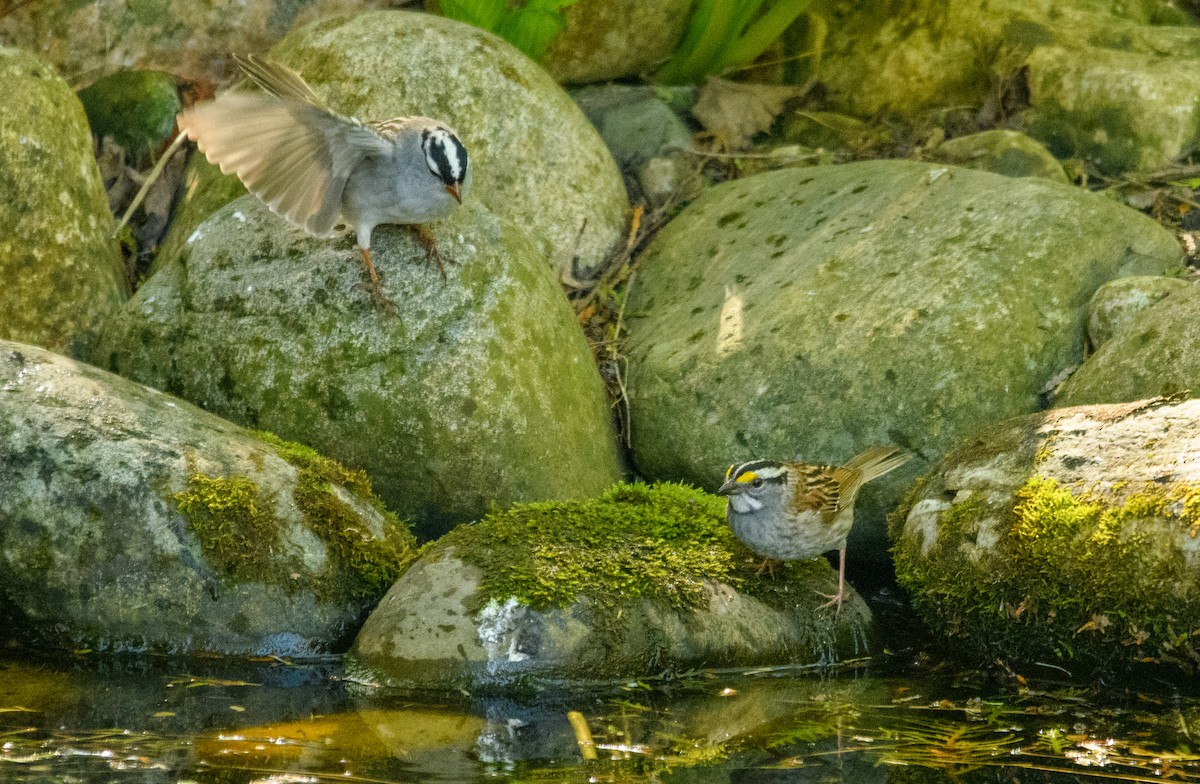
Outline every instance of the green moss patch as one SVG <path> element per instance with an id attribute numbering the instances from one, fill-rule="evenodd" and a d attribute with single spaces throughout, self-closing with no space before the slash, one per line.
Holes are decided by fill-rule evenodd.
<path id="1" fill-rule="evenodd" d="M 725 500 L 682 484 L 618 484 L 594 500 L 524 503 L 503 511 L 493 512 L 474 525 L 461 526 L 437 541 L 436 551 L 454 547 L 454 554 L 483 571 L 479 603 L 513 597 L 537 610 L 570 606 L 580 595 L 610 606 L 629 600 L 651 597 L 681 608 L 698 606 L 704 596 L 702 585 L 705 580 L 727 583 L 765 599 L 785 590 L 790 578 L 808 574 L 815 562 L 787 563 L 774 580 L 756 578 L 755 571 L 761 561 L 735 538 L 725 522 Z"/>
<path id="2" fill-rule="evenodd" d="M 304 525 L 328 547 L 329 566 L 309 584 L 321 600 L 337 603 L 371 601 L 381 596 L 416 557 L 416 543 L 407 526 L 379 503 L 364 472 L 349 469 L 303 445 L 284 441 L 270 433 L 258 432 L 253 434 L 299 470 L 292 498 L 302 514 Z M 246 476 L 213 477 L 192 470 L 186 488 L 172 497 L 200 543 L 206 560 L 232 582 L 269 581 L 293 590 L 302 586 L 279 560 L 283 522 L 276 517 L 276 498 Z M 339 488 L 380 514 L 383 520 L 381 534 L 369 529 L 361 514 L 346 502 Z"/>
<path id="3" fill-rule="evenodd" d="M 1135 661 L 1173 663 L 1191 670 L 1200 669 L 1200 646 L 1192 639 L 1200 634 L 1200 582 L 1191 577 L 1180 536 L 1195 536 L 1200 526 L 1200 488 L 1181 483 L 1120 486 L 1120 499 L 1071 490 L 1053 479 L 1033 477 L 1017 490 L 1010 509 L 998 509 L 974 496 L 942 513 L 937 544 L 924 554 L 918 537 L 904 537 L 895 551 L 898 579 L 913 593 L 915 606 L 935 627 L 978 644 L 992 656 L 1019 661 L 1060 660 L 1103 669 L 1121 668 Z M 973 538 L 983 522 L 998 517 L 999 540 L 980 559 L 978 549 L 959 546 Z"/>
<path id="4" fill-rule="evenodd" d="M 274 500 L 250 479 L 242 476 L 214 477 L 193 471 L 188 478 L 187 488 L 172 497 L 199 541 L 207 562 L 234 582 L 261 579 L 263 565 L 279 542 L 279 529 L 274 513 Z"/>

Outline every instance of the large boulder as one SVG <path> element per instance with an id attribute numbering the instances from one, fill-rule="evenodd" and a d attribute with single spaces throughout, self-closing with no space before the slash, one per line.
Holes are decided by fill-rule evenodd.
<path id="1" fill-rule="evenodd" d="M 565 273 L 597 267 L 623 236 L 627 203 L 622 177 L 602 140 L 572 100 L 545 71 L 501 39 L 477 28 L 428 13 L 380 11 L 330 19 L 296 29 L 271 50 L 271 57 L 300 73 L 334 109 L 369 121 L 416 113 L 444 120 L 459 133 L 472 159 L 474 183 L 469 199 L 525 228 L 546 263 Z M 184 201 L 203 197 L 210 186 L 222 192 L 228 188 L 205 176 Z M 190 236 L 196 224 L 182 223 L 171 232 Z M 169 236 L 166 243 L 178 246 Z"/>
<path id="2" fill-rule="evenodd" d="M 862 490 L 850 553 L 883 552 L 883 517 L 918 473 L 967 434 L 987 424 L 1039 409 L 1043 387 L 1082 356 L 1084 307 L 1095 288 L 1112 277 L 1148 269 L 1159 273 L 1178 264 L 1180 249 L 1171 234 L 1141 214 L 1099 196 L 1037 178 L 1017 179 L 971 170 L 902 161 L 878 161 L 764 174 L 711 188 L 663 229 L 644 252 L 628 302 L 628 388 L 633 459 L 644 476 L 716 487 L 729 463 L 753 458 L 802 459 L 836 464 L 873 445 L 905 446 L 922 457 Z"/>
<path id="3" fill-rule="evenodd" d="M 165 394 L 32 346 L 5 341 L 0 343 L 0 596 L 5 599 L 3 635 L 44 646 L 105 651 L 297 656 L 342 650 L 364 616 L 414 555 L 412 534 L 373 497 L 365 477 L 298 445 L 245 430 Z"/>
<path id="4" fill-rule="evenodd" d="M 91 136 L 84 110 L 70 87 L 44 62 L 26 52 L 0 46 L 0 90 L 6 97 L 0 107 L 0 236 L 0 337 L 30 343 L 77 355 L 85 353 L 105 319 L 123 304 L 127 296 L 123 265 L 112 234 L 113 222 L 92 150 Z"/>
<path id="5" fill-rule="evenodd" d="M 95 355 L 98 362 L 128 377 L 176 394 L 228 419 L 302 442 L 353 467 L 366 470 L 376 490 L 391 509 L 420 523 L 419 532 L 432 537 L 456 523 L 481 516 L 495 503 L 593 495 L 621 477 L 609 403 L 585 339 L 553 273 L 524 232 L 471 201 L 435 228 L 449 279 L 443 281 L 410 230 L 386 225 L 375 230 L 372 253 L 396 313 L 376 309 L 366 289 L 363 263 L 351 240 L 313 238 L 285 223 L 249 195 L 221 209 L 197 229 L 178 257 L 158 271 L 112 321 Z"/>
<path id="6" fill-rule="evenodd" d="M 594 682 L 683 671 L 699 667 L 718 668 L 827 663 L 864 652 L 870 616 L 863 601 L 852 591 L 839 612 L 818 607 L 836 587 L 837 575 L 823 558 L 780 566 L 776 580 L 756 571 L 760 560 L 736 540 L 724 520 L 724 499 L 675 485 L 621 485 L 594 500 L 521 505 L 455 530 L 424 551 L 420 560 L 395 584 L 365 624 L 352 648 L 348 668 L 356 679 L 395 687 L 449 689 L 510 686 L 521 681 Z"/>
<path id="7" fill-rule="evenodd" d="M 1062 406 L 1129 401 L 1160 395 L 1168 396 L 1190 391 L 1193 396 L 1200 395 L 1200 358 L 1195 349 L 1200 338 L 1200 287 L 1180 281 L 1181 286 L 1142 311 L 1108 338 L 1063 385 L 1055 402 Z"/>
<path id="8" fill-rule="evenodd" d="M 821 2 L 814 7 L 828 35 L 821 37 L 820 58 L 798 58 L 794 79 L 817 78 L 826 89 L 829 108 L 868 118 L 886 110 L 912 119 L 950 107 L 979 106 L 1039 139 L 1059 158 L 1083 157 L 1105 171 L 1156 170 L 1193 148 L 1200 115 L 1194 96 L 1200 88 L 1200 30 L 1185 12 L 1170 17 L 1172 25 L 1157 24 L 1162 2 L 1111 3 L 1088 0 L 1001 0 L 985 4 L 964 0 L 914 6 L 897 15 L 884 0 L 852 4 Z M 796 39 L 795 53 L 808 53 L 813 45 L 811 36 Z"/>
<path id="9" fill-rule="evenodd" d="M 1200 400 L 1172 403 L 1161 399 L 1114 405 L 1081 406 L 1016 418 L 977 433 L 950 452 L 912 493 L 894 519 L 896 575 L 929 627 L 969 657 L 1002 659 L 1018 669 L 1035 662 L 1057 663 L 1077 673 L 1084 669 L 1122 669 L 1144 663 L 1170 663 L 1191 672 L 1200 671 L 1200 656 L 1191 642 L 1200 629 L 1200 465 L 1194 455 L 1200 437 Z"/>

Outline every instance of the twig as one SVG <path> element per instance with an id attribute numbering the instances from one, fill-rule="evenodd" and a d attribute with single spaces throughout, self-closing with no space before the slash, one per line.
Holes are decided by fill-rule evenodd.
<path id="1" fill-rule="evenodd" d="M 158 161 L 146 177 L 141 187 L 113 232 L 111 236 L 115 237 L 128 222 L 134 212 L 144 199 L 150 188 L 160 175 L 166 164 L 186 139 L 186 134 L 180 132 L 160 157 Z"/>
<path id="2" fill-rule="evenodd" d="M 597 761 L 598 757 L 595 744 L 590 730 L 582 713 L 578 711 L 569 711 L 566 716 L 575 735 L 583 760 L 588 761 Z"/>

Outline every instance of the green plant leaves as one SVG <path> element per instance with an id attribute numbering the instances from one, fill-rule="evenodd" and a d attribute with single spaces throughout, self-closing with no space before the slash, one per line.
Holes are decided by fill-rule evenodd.
<path id="1" fill-rule="evenodd" d="M 726 69 L 752 63 L 809 7 L 809 0 L 700 0 L 693 13 L 689 29 L 680 47 L 656 77 L 659 81 L 670 84 L 697 83 L 708 75 L 720 73 Z"/>
<path id="2" fill-rule="evenodd" d="M 441 11 L 446 16 L 488 30 L 507 40 L 532 59 L 540 62 L 553 39 L 563 30 L 565 23 L 562 11 L 579 0 L 527 0 L 527 2 L 510 4 L 507 0 L 440 0 Z"/>

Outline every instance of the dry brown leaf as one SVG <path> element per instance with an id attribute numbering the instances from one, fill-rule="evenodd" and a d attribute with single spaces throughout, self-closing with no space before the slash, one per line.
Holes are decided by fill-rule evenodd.
<path id="1" fill-rule="evenodd" d="M 710 77 L 701 90 L 692 112 L 698 121 L 711 133 L 724 137 L 731 148 L 743 148 L 748 146 L 752 137 L 756 134 L 767 130 L 782 111 L 788 101 L 801 94 L 800 88 L 784 85 L 741 83 Z"/>

